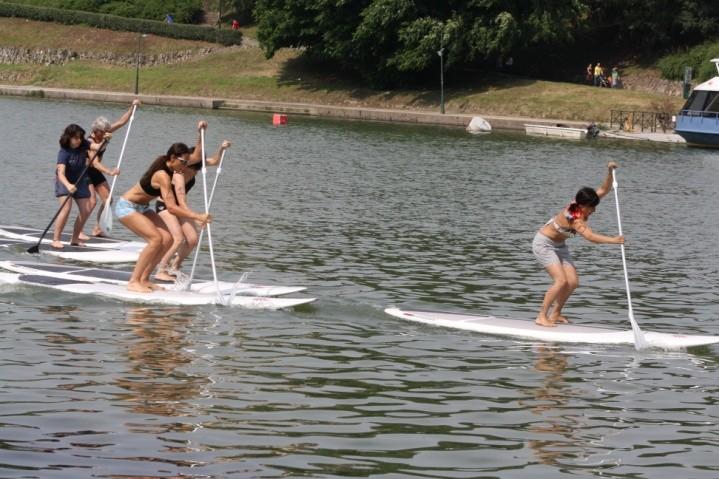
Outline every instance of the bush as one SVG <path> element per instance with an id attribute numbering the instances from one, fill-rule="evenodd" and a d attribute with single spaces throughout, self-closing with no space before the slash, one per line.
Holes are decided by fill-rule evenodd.
<path id="1" fill-rule="evenodd" d="M 713 64 L 708 61 L 714 58 L 719 58 L 719 43 L 711 42 L 698 45 L 685 51 L 673 53 L 662 58 L 657 64 L 664 78 L 675 80 L 683 80 L 685 66 L 689 66 L 693 68 L 693 73 L 694 83 L 702 82 L 717 75 L 717 71 Z"/>
<path id="2" fill-rule="evenodd" d="M 129 18 L 121 16 L 45 7 L 0 2 L 0 16 L 26 18 L 39 21 L 57 22 L 69 25 L 80 24 L 118 31 L 127 31 L 147 33 L 173 38 L 213 42 L 228 45 L 242 44 L 242 35 L 239 31 L 228 30 L 217 30 L 213 28 L 204 26 L 173 23 L 169 24 L 159 21 Z"/>

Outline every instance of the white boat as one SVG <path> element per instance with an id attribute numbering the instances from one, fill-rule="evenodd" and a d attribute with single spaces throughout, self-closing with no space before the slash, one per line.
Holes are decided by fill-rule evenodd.
<path id="1" fill-rule="evenodd" d="M 694 88 L 690 96 L 676 117 L 675 132 L 687 141 L 688 146 L 710 147 L 715 148 L 719 147 L 719 58 L 709 60 L 715 65 L 718 75 L 702 83 Z"/>
<path id="2" fill-rule="evenodd" d="M 579 140 L 585 139 L 587 136 L 587 129 L 575 128 L 557 125 L 524 124 L 526 134 L 530 135 L 572 139 Z"/>
<path id="3" fill-rule="evenodd" d="M 539 326 L 532 321 L 453 313 L 422 311 L 404 311 L 397 308 L 386 308 L 385 313 L 402 319 L 432 325 L 473 331 L 485 334 L 559 343 L 612 344 L 634 344 L 634 335 L 632 330 L 624 330 L 563 324 L 552 327 Z M 689 335 L 645 331 L 644 337 L 649 347 L 672 350 L 719 343 L 719 336 Z"/>

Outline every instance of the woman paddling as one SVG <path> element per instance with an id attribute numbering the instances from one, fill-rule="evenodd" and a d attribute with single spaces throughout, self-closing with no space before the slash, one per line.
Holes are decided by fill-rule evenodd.
<path id="1" fill-rule="evenodd" d="M 602 197 L 609 193 L 612 187 L 612 170 L 618 167 L 617 163 L 609 162 L 607 175 L 602 184 L 597 190 L 585 187 L 578 191 L 573 202 L 549 220 L 535 235 L 532 246 L 534 255 L 545 268 L 554 282 L 545 294 L 542 306 L 535 322 L 542 326 L 553 326 L 557 323 L 568 323 L 567 319 L 561 315 L 561 310 L 569 297 L 578 285 L 578 278 L 573 261 L 565 240 L 578 234 L 593 243 L 608 244 L 624 244 L 624 236 L 606 236 L 593 232 L 587 223 L 590 215 L 594 212 Z M 553 312 L 548 312 L 554 304 Z"/>
<path id="2" fill-rule="evenodd" d="M 97 214 L 97 223 L 92 232 L 92 236 L 100 237 L 104 235 L 99 225 L 103 209 L 110 193 L 110 188 L 103 173 L 111 170 L 99 166 L 90 167 L 87 173 L 90 184 L 90 204 L 89 202 L 90 213 L 94 209 L 97 203 L 97 196 L 100 196 L 102 202 Z M 140 105 L 140 101 L 136 98 L 132 103 L 128 111 L 112 124 L 103 116 L 96 118 L 91 127 L 91 132 L 88 139 L 92 147 L 99 148 L 106 133 L 112 133 L 128 123 L 132 115 L 135 108 Z M 98 149 L 97 156 L 97 164 L 101 163 L 106 148 Z M 79 239 L 86 240 L 90 238 L 82 232 Z M 119 174 L 119 170 L 113 167 L 111 175 L 115 175 Z"/>
<path id="3" fill-rule="evenodd" d="M 155 206 L 155 210 L 163 220 L 172 237 L 172 243 L 162 258 L 158 266 L 156 277 L 172 276 L 179 270 L 183 261 L 198 244 L 198 224 L 193 220 L 175 216 L 167 208 L 162 200 L 158 199 Z M 186 195 L 195 184 L 195 175 L 203 168 L 201 159 L 195 163 L 189 163 L 179 172 L 175 172 L 172 177 L 173 190 L 178 204 L 184 208 L 188 209 Z M 206 159 L 206 166 L 215 166 L 219 163 L 222 153 L 232 145 L 225 139 L 212 157 Z M 177 255 L 169 266 L 170 261 L 175 254 Z"/>
<path id="4" fill-rule="evenodd" d="M 197 221 L 202 227 L 211 221 L 211 215 L 197 213 L 177 203 L 172 187 L 171 180 L 173 173 L 179 171 L 190 162 L 199 161 L 199 143 L 191 157 L 189 148 L 183 143 L 175 143 L 168 150 L 166 154 L 157 158 L 137 183 L 118 200 L 115 209 L 115 213 L 122 224 L 145 240 L 148 244 L 141 252 L 128 284 L 128 291 L 149 292 L 160 287 L 150 282 L 149 277 L 171 243 L 172 239 L 163 221 L 148 204 L 154 199 L 160 197 L 173 215 Z M 198 129 L 207 128 L 207 122 L 201 121 L 198 125 Z M 174 279 L 169 277 L 157 279 Z"/>
<path id="5" fill-rule="evenodd" d="M 63 231 L 70 214 L 72 205 L 67 196 L 71 194 L 78 207 L 79 212 L 74 225 L 70 243 L 77 246 L 83 245 L 80 241 L 80 235 L 90 213 L 90 196 L 89 181 L 86 171 L 89 162 L 102 171 L 110 175 L 116 174 L 116 171 L 108 170 L 102 166 L 96 158 L 98 149 L 109 141 L 110 133 L 104 135 L 102 142 L 94 146 L 85 139 L 85 131 L 78 124 L 70 124 L 65 129 L 59 141 L 61 149 L 58 153 L 56 165 L 55 194 L 61 206 L 56 222 L 51 246 L 56 249 L 61 249 L 65 246 L 61 241 Z"/>

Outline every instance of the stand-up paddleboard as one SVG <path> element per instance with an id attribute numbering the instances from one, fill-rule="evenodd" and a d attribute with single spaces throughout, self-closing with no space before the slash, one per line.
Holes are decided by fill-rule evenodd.
<path id="1" fill-rule="evenodd" d="M 101 237 L 91 237 L 84 242 L 85 246 L 82 250 L 89 248 L 104 249 L 123 249 L 128 251 L 136 248 L 138 252 L 143 249 L 146 243 L 138 241 L 130 241 Z M 4 238 L 10 240 L 16 240 L 36 244 L 43 231 L 38 229 L 21 226 L 14 226 L 0 225 L 0 238 Z M 63 233 L 61 237 L 61 241 L 66 247 L 70 246 L 71 234 Z M 42 244 L 48 244 L 52 243 L 52 238 L 43 238 Z"/>
<path id="2" fill-rule="evenodd" d="M 220 304 L 228 306 L 239 306 L 250 309 L 268 309 L 272 310 L 289 308 L 313 302 L 317 298 L 287 298 L 227 295 L 220 297 L 216 294 L 208 294 L 193 292 L 182 292 L 165 290 L 143 293 L 128 291 L 124 285 L 113 284 L 98 282 L 82 282 L 78 280 L 71 280 L 43 275 L 28 275 L 0 273 L 0 280 L 10 284 L 19 285 L 37 286 L 75 294 L 91 295 L 133 303 L 144 304 L 187 305 L 201 305 Z"/>
<path id="3" fill-rule="evenodd" d="M 131 276 L 131 271 L 93 268 L 86 268 L 70 265 L 63 265 L 34 262 L 10 261 L 0 261 L 0 268 L 20 274 L 49 277 L 82 282 L 108 283 L 126 286 Z M 262 285 L 249 283 L 220 281 L 216 284 L 211 280 L 196 279 L 192 284 L 190 290 L 197 293 L 210 294 L 216 294 L 219 288 L 220 292 L 246 296 L 282 296 L 304 291 L 306 287 L 296 286 Z M 170 281 L 161 281 L 155 280 L 155 282 L 171 289 L 174 283 Z"/>
<path id="4" fill-rule="evenodd" d="M 65 248 L 55 249 L 50 246 L 52 240 L 48 238 L 42 238 L 44 247 L 40 249 L 40 253 L 70 260 L 94 263 L 102 263 L 111 264 L 136 262 L 142 249 L 147 244 L 139 241 L 127 241 L 109 238 L 93 237 L 84 242 L 85 246 L 80 247 L 70 245 L 71 235 L 65 233 L 60 237 Z M 0 246 L 14 246 L 23 244 L 36 244 L 42 233 L 41 230 L 19 226 L 0 226 Z"/>
<path id="5" fill-rule="evenodd" d="M 632 330 L 617 330 L 605 328 L 579 326 L 568 324 L 560 324 L 554 327 L 545 327 L 537 325 L 532 321 L 498 318 L 491 316 L 481 316 L 439 312 L 417 311 L 404 311 L 397 308 L 386 308 L 385 312 L 394 317 L 426 324 L 473 331 L 485 334 L 562 343 L 613 344 L 635 344 Z M 645 339 L 650 347 L 665 349 L 677 349 L 719 343 L 719 336 L 688 335 L 653 332 L 644 332 Z"/>

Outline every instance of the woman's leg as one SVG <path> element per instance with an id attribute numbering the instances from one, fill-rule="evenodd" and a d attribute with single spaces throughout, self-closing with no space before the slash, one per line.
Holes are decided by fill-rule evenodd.
<path id="1" fill-rule="evenodd" d="M 185 241 L 178 251 L 175 259 L 172 264 L 172 269 L 179 270 L 183 261 L 194 249 L 198 243 L 198 235 L 196 223 L 192 220 L 182 218 L 181 221 L 181 226 L 185 237 Z"/>
<path id="2" fill-rule="evenodd" d="M 551 322 L 568 323 L 568 319 L 561 314 L 561 310 L 570 296 L 576 289 L 578 286 L 578 278 L 575 267 L 569 263 L 563 263 L 562 265 L 566 281 L 565 285 L 556 296 L 555 301 L 555 307 L 549 318 Z"/>
<path id="3" fill-rule="evenodd" d="M 52 245 L 53 248 L 60 249 L 64 247 L 61 241 L 63 231 L 71 211 L 72 203 L 71 201 L 66 201 L 68 196 L 59 196 L 57 198 L 62 208 L 56 220 Z"/>
<path id="4" fill-rule="evenodd" d="M 178 218 L 166 210 L 162 210 L 158 215 L 163 222 L 171 236 L 171 241 L 160 260 L 158 266 L 158 270 L 155 276 L 156 279 L 165 280 L 170 280 L 175 279 L 168 273 L 167 269 L 168 263 L 172 257 L 182 245 L 185 239 L 183 231 Z"/>
<path id="5" fill-rule="evenodd" d="M 100 221 L 105 205 L 110 193 L 109 187 L 107 182 L 103 182 L 93 188 L 97 196 L 99 196 L 101 202 L 97 212 L 96 219 L 96 224 L 91 234 L 94 236 L 104 236 L 104 234 L 100 227 Z M 94 209 L 94 205 L 92 205 L 90 210 Z"/>
<path id="6" fill-rule="evenodd" d="M 132 274 L 128 283 L 128 290 L 139 292 L 151 292 L 152 288 L 148 283 L 149 273 L 145 277 L 145 272 L 149 270 L 151 272 L 155 265 L 153 262 L 158 253 L 162 251 L 163 243 L 163 234 L 149 217 L 137 212 L 134 212 L 119 218 L 120 222 L 130 230 L 142 238 L 147 244 L 140 254 Z"/>
<path id="7" fill-rule="evenodd" d="M 84 245 L 80 241 L 80 236 L 85 224 L 91 213 L 90 204 L 90 198 L 79 198 L 74 200 L 78 206 L 79 212 L 74 224 L 73 232 L 71 240 L 71 245 Z"/>
<path id="8" fill-rule="evenodd" d="M 88 219 L 89 215 L 95 207 L 97 202 L 96 198 L 96 194 L 94 185 L 90 184 L 89 187 L 90 194 L 89 199 L 89 206 Z M 79 236 L 79 240 L 85 241 L 90 238 L 82 231 L 81 231 Z M 84 222 L 83 225 L 84 228 Z"/>
<path id="9" fill-rule="evenodd" d="M 549 264 L 546 268 L 547 272 L 552 278 L 554 282 L 547 291 L 544 297 L 541 310 L 540 311 L 535 322 L 539 325 L 544 326 L 554 326 L 554 324 L 549 318 L 549 310 L 552 305 L 563 288 L 565 288 L 567 281 L 561 262 Z"/>

